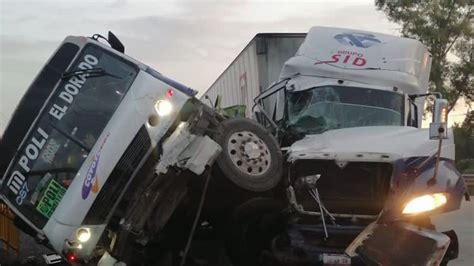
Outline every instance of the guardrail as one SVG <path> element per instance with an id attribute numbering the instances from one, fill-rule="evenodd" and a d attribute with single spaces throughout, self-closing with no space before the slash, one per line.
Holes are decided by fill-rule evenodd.
<path id="1" fill-rule="evenodd" d="M 15 226 L 13 222 L 14 215 L 8 207 L 4 204 L 0 202 L 0 248 L 4 250 L 7 254 L 12 253 L 18 256 L 20 239 L 19 238 L 19 230 Z"/>
<path id="2" fill-rule="evenodd" d="M 470 194 L 470 195 L 474 195 L 474 174 L 464 174 L 462 175 L 465 181 L 466 186 Z"/>

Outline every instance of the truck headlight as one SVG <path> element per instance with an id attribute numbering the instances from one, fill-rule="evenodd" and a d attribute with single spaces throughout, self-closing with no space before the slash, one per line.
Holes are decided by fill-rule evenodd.
<path id="1" fill-rule="evenodd" d="M 90 239 L 91 235 L 90 230 L 86 228 L 79 228 L 76 233 L 77 239 L 82 243 L 86 242 Z"/>
<path id="2" fill-rule="evenodd" d="M 159 116 L 166 116 L 170 114 L 173 108 L 173 106 L 171 102 L 167 100 L 160 100 L 156 102 L 155 107 L 156 110 Z"/>
<path id="3" fill-rule="evenodd" d="M 402 212 L 404 214 L 417 214 L 423 212 L 430 211 L 439 207 L 445 204 L 446 204 L 447 200 L 446 196 L 444 194 L 440 193 L 435 193 L 433 194 L 429 194 L 420 196 L 413 199 L 406 204 Z"/>

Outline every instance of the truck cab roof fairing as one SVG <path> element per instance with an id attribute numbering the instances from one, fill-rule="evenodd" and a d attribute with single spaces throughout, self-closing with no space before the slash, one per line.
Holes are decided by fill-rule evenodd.
<path id="1" fill-rule="evenodd" d="M 385 86 L 397 87 L 408 94 L 416 94 L 425 93 L 428 84 L 431 62 L 430 54 L 420 41 L 377 33 L 356 30 L 322 27 L 312 27 L 295 56 L 286 62 L 281 71 L 280 78 L 288 77 L 297 73 L 304 75 L 312 75 L 316 72 L 320 76 L 339 78 Z"/>

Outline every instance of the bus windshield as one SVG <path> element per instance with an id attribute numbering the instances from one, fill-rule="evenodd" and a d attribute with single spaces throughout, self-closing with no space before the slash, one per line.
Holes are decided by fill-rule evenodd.
<path id="1" fill-rule="evenodd" d="M 83 163 L 134 80 L 138 70 L 137 66 L 94 44 L 88 44 L 82 50 L 69 70 L 63 74 L 57 82 L 57 86 L 23 143 L 3 181 L 2 193 L 10 203 L 38 228 L 42 228 L 55 210 Z"/>
<path id="2" fill-rule="evenodd" d="M 307 134 L 317 134 L 328 130 L 342 128 L 372 126 L 403 125 L 403 121 L 404 99 L 402 94 L 395 92 L 364 88 L 335 86 L 323 86 L 302 91 L 290 92 L 288 98 L 287 113 L 288 117 L 287 125 Z"/>

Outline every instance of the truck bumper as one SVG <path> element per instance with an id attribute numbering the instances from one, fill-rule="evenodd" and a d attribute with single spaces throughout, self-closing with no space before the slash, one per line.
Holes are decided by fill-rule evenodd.
<path id="1" fill-rule="evenodd" d="M 280 266 L 295 265 L 336 265 L 340 266 L 347 265 L 365 265 L 359 261 L 358 257 L 351 258 L 344 254 L 345 247 L 349 245 L 354 237 L 360 234 L 365 229 L 361 226 L 327 225 L 327 230 L 329 238 L 325 239 L 324 229 L 320 225 L 296 224 L 290 226 L 286 234 L 273 239 L 272 243 L 271 252 L 265 254 L 267 263 L 264 265 L 276 265 Z"/>
<path id="2" fill-rule="evenodd" d="M 458 247 L 457 238 L 454 231 L 443 233 L 438 232 L 419 227 L 412 224 L 403 223 L 385 224 L 378 224 L 374 222 L 362 231 L 346 250 L 346 254 L 353 258 L 357 258 L 363 261 L 367 265 L 438 265 L 442 262 L 456 258 Z"/>

